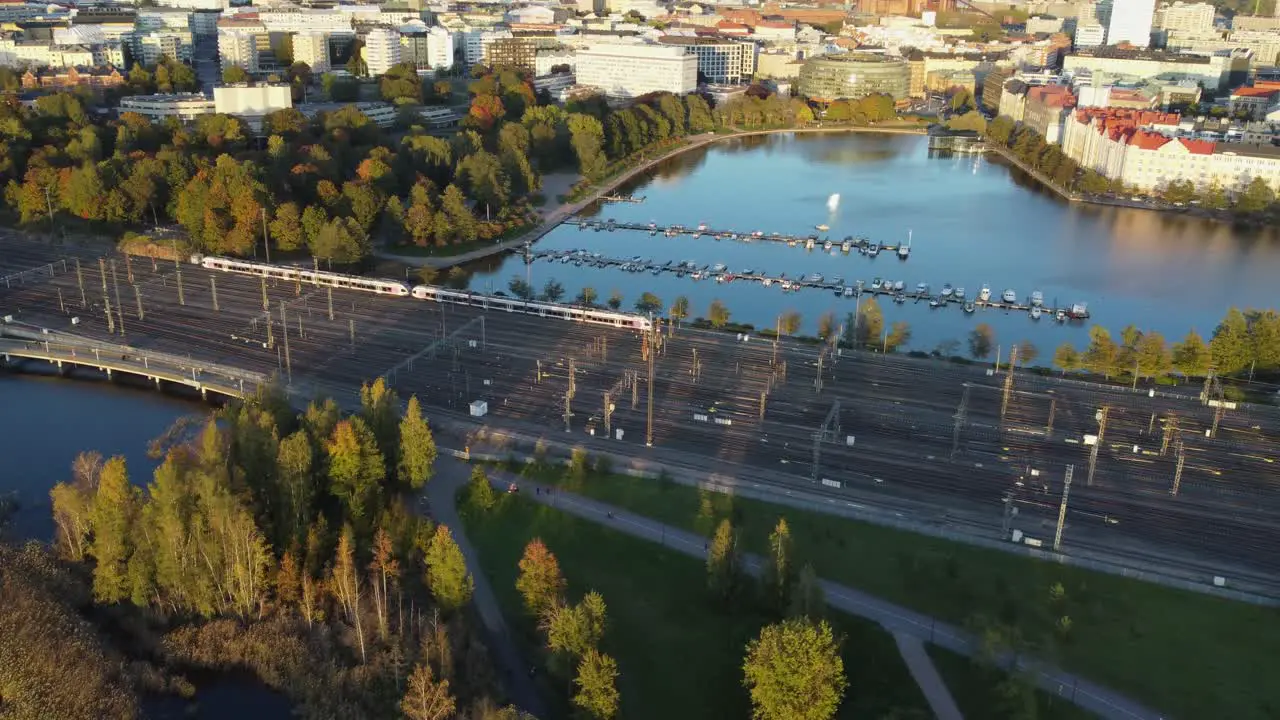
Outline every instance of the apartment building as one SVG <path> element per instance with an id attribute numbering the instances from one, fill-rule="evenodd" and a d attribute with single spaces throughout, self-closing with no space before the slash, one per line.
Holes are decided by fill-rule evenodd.
<path id="1" fill-rule="evenodd" d="M 488 67 L 513 67 L 534 70 L 536 66 L 537 44 L 534 39 L 523 37 L 496 38 L 483 47 L 484 56 L 483 61 Z"/>
<path id="2" fill-rule="evenodd" d="M 609 97 L 628 98 L 654 92 L 667 92 L 684 95 L 697 89 L 698 58 L 680 46 L 638 45 L 604 45 L 578 50 L 576 74 L 578 83 L 602 89 Z"/>
<path id="3" fill-rule="evenodd" d="M 322 32 L 313 31 L 294 34 L 292 38 L 293 58 L 295 62 L 305 63 L 314 73 L 321 74 L 331 70 L 328 35 Z"/>
<path id="4" fill-rule="evenodd" d="M 1206 89 L 1215 90 L 1226 87 L 1237 56 L 1229 51 L 1210 55 L 1184 54 L 1145 50 L 1125 49 L 1106 47 L 1078 51 L 1063 58 L 1063 71 L 1071 75 L 1084 71 L 1128 78 L 1143 79 L 1166 75 L 1188 77 L 1204 83 Z"/>
<path id="5" fill-rule="evenodd" d="M 149 66 L 157 64 L 163 58 L 190 63 L 193 57 L 193 34 L 187 30 L 167 30 L 135 34 L 132 39 L 131 48 L 134 61 Z"/>
<path id="6" fill-rule="evenodd" d="M 1076 99 L 1070 89 L 1059 85 L 1047 85 L 1030 88 L 1027 93 L 1023 114 L 1022 124 L 1036 131 L 1049 143 L 1058 143 L 1061 138 L 1064 121 L 1071 110 L 1076 104 Z"/>
<path id="7" fill-rule="evenodd" d="M 393 66 L 401 62 L 401 53 L 402 49 L 399 31 L 388 28 L 374 28 L 366 34 L 363 52 L 363 58 L 367 66 L 369 75 L 376 77 L 384 74 Z"/>
<path id="8" fill-rule="evenodd" d="M 1136 48 L 1149 48 L 1155 0 L 1113 0 L 1107 34 L 1107 43 L 1111 45 L 1126 43 Z"/>
<path id="9" fill-rule="evenodd" d="M 464 61 L 467 66 L 483 63 L 487 46 L 500 39 L 509 39 L 514 37 L 510 30 L 504 29 L 490 29 L 468 28 L 462 31 L 462 44 Z"/>
<path id="10" fill-rule="evenodd" d="M 1197 34 L 1213 31 L 1216 11 L 1213 5 L 1206 3 L 1186 3 L 1179 0 L 1171 4 L 1165 3 L 1155 10 L 1153 23 L 1154 27 L 1170 32 L 1177 32 Z"/>
<path id="11" fill-rule="evenodd" d="M 214 87 L 214 98 L 215 112 L 240 117 L 256 132 L 261 131 L 263 118 L 272 112 L 293 107 L 291 89 L 288 84 L 240 84 Z"/>

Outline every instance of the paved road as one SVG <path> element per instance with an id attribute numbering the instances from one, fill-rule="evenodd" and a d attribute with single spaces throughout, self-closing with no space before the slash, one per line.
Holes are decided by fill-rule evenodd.
<path id="1" fill-rule="evenodd" d="M 469 478 L 470 468 L 460 461 L 442 453 L 436 464 L 436 474 L 427 486 L 426 494 L 434 520 L 449 527 L 455 540 L 462 552 L 474 580 L 473 603 L 483 623 L 488 636 L 488 645 L 496 660 L 503 669 L 503 684 L 515 705 L 538 717 L 548 717 L 540 696 L 526 671 L 529 666 L 522 658 L 507 627 L 494 593 L 480 563 L 478 554 L 467 538 L 457 511 L 456 498 L 457 492 Z"/>
<path id="2" fill-rule="evenodd" d="M 874 621 L 895 635 L 902 634 L 935 644 L 972 657 L 979 653 L 980 647 L 976 638 L 958 628 L 843 585 L 821 581 L 828 603 L 839 610 Z M 608 524 L 621 531 L 699 558 L 706 557 L 706 540 L 701 536 L 630 513 L 619 508 L 557 490 L 551 493 L 524 492 L 526 497 L 577 516 L 603 524 Z M 1031 658 L 1009 655 L 1000 659 L 1005 666 L 1026 671 L 1042 689 L 1062 697 L 1102 717 L 1117 720 L 1162 720 L 1161 715 L 1114 691 L 1058 669 L 1043 665 Z M 744 559 L 744 566 L 753 573 L 759 571 L 760 558 L 748 554 Z M 513 478 L 495 475 L 491 481 L 503 487 Z"/>

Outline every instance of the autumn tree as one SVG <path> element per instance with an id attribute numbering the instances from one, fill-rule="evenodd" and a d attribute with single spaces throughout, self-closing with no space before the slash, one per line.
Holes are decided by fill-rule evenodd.
<path id="1" fill-rule="evenodd" d="M 992 327 L 986 323 L 979 323 L 970 333 L 968 339 L 968 344 L 970 355 L 976 360 L 986 358 L 991 354 L 994 343 L 994 331 Z"/>
<path id="2" fill-rule="evenodd" d="M 794 569 L 792 565 L 792 548 L 793 542 L 788 524 L 785 518 L 780 518 L 769 537 L 769 549 L 764 558 L 761 580 L 761 590 L 765 607 L 780 614 L 788 608 L 794 575 Z"/>
<path id="3" fill-rule="evenodd" d="M 50 492 L 54 519 L 57 530 L 56 544 L 63 556 L 70 560 L 78 562 L 83 560 L 88 549 L 92 525 L 93 503 L 103 462 L 101 455 L 95 452 L 81 452 L 72 463 L 72 481 L 68 483 L 58 483 Z"/>
<path id="4" fill-rule="evenodd" d="M 116 456 L 107 461 L 102 467 L 90 517 L 90 525 L 93 538 L 89 551 L 96 561 L 93 576 L 94 596 L 100 603 L 117 603 L 130 597 L 127 568 L 133 545 L 132 533 L 139 499 L 137 489 L 130 484 L 124 458 Z"/>
<path id="5" fill-rule="evenodd" d="M 738 590 L 741 580 L 741 560 L 739 554 L 737 533 L 730 520 L 726 518 L 720 522 L 711 541 L 707 558 L 708 587 L 713 597 L 724 604 L 730 602 Z"/>
<path id="6" fill-rule="evenodd" d="M 402 484 L 413 489 L 420 489 L 430 480 L 434 473 L 434 465 L 438 453 L 432 432 L 421 410 L 421 406 L 416 396 L 411 396 L 399 427 L 398 477 Z"/>
<path id="7" fill-rule="evenodd" d="M 547 646 L 554 654 L 555 662 L 563 669 L 570 673 L 575 665 L 589 650 L 597 648 L 603 636 L 607 620 L 607 612 L 603 597 L 598 593 L 593 591 L 586 594 L 577 605 L 552 605 L 541 615 L 539 626 L 547 638 Z"/>
<path id="8" fill-rule="evenodd" d="M 363 589 L 355 555 L 356 551 L 353 529 L 349 525 L 344 527 L 339 539 L 335 558 L 330 573 L 328 585 L 346 620 L 356 632 L 362 660 L 366 660 L 367 656 L 362 621 Z"/>
<path id="9" fill-rule="evenodd" d="M 1024 340 L 1017 345 L 1017 355 L 1020 365 L 1025 367 L 1030 365 L 1039 357 L 1039 350 L 1035 344 L 1028 340 Z"/>
<path id="10" fill-rule="evenodd" d="M 688 318 L 690 310 L 690 303 L 686 296 L 677 296 L 668 310 L 669 317 L 677 324 Z"/>
<path id="11" fill-rule="evenodd" d="M 311 440 L 305 430 L 299 430 L 286 437 L 279 443 L 276 461 L 278 497 L 274 501 L 278 525 L 277 534 L 290 542 L 301 542 L 304 538 L 319 491 L 316 485 L 313 464 L 315 453 Z"/>
<path id="12" fill-rule="evenodd" d="M 778 316 L 778 332 L 783 335 L 794 335 L 799 331 L 802 325 L 802 315 L 797 311 L 793 310 L 789 310 Z"/>
<path id="13" fill-rule="evenodd" d="M 906 321 L 895 321 L 892 324 L 888 333 L 885 338 L 884 347 L 887 351 L 893 352 L 909 343 L 912 335 L 911 329 L 909 325 Z"/>
<path id="14" fill-rule="evenodd" d="M 1212 364 L 1212 357 L 1209 347 L 1198 333 L 1192 328 L 1181 342 L 1174 344 L 1172 352 L 1172 363 L 1177 370 L 1187 377 L 1203 377 L 1208 371 Z"/>
<path id="15" fill-rule="evenodd" d="M 883 312 L 874 297 L 868 297 L 860 305 L 855 323 L 855 337 L 858 343 L 867 344 L 879 341 L 884 331 L 884 323 Z"/>
<path id="16" fill-rule="evenodd" d="M 1245 316 L 1238 308 L 1232 307 L 1218 326 L 1209 344 L 1213 368 L 1216 374 L 1227 375 L 1241 371 L 1250 365 L 1251 353 L 1248 322 Z"/>
<path id="17" fill-rule="evenodd" d="M 540 538 L 534 538 L 526 546 L 522 557 L 518 564 L 520 573 L 515 585 L 524 599 L 526 610 L 537 618 L 554 606 L 561 604 L 566 585 L 555 555 L 548 549 Z"/>
<path id="18" fill-rule="evenodd" d="M 759 720 L 826 720 L 835 716 L 848 686 L 838 643 L 830 626 L 824 620 L 817 623 L 798 618 L 765 627 L 757 638 L 749 643 L 743 667 L 745 685 L 749 691 L 753 708 L 753 717 Z"/>
<path id="19" fill-rule="evenodd" d="M 579 664 L 575 681 L 579 691 L 573 696 L 573 704 L 581 709 L 592 720 L 611 720 L 619 714 L 620 696 L 616 684 L 618 673 L 616 661 L 592 647 L 585 654 Z"/>
<path id="20" fill-rule="evenodd" d="M 430 664 L 423 662 L 415 667 L 413 673 L 409 676 L 407 690 L 400 704 L 400 709 L 409 720 L 444 720 L 453 716 L 456 709 L 456 702 L 450 691 L 450 683 L 447 679 L 435 680 Z"/>
<path id="21" fill-rule="evenodd" d="M 332 493 L 342 504 L 347 517 L 358 527 L 366 529 L 376 513 L 381 501 L 382 484 L 385 479 L 385 465 L 373 434 L 361 418 L 356 417 L 338 422 L 326 447 L 328 458 L 328 471 Z"/>
<path id="22" fill-rule="evenodd" d="M 392 538 L 385 528 L 380 527 L 375 534 L 373 544 L 373 556 L 370 565 L 370 585 L 372 589 L 375 609 L 378 620 L 380 637 L 384 640 L 388 638 L 389 612 L 389 593 L 397 585 L 400 575 L 400 565 L 396 558 Z"/>
<path id="23" fill-rule="evenodd" d="M 730 317 L 730 312 L 723 302 L 718 299 L 714 299 L 710 305 L 708 313 L 708 319 L 712 326 L 716 328 L 722 328 L 728 324 Z"/>
<path id="24" fill-rule="evenodd" d="M 1100 325 L 1095 325 L 1089 328 L 1090 343 L 1081 357 L 1081 364 L 1085 369 L 1108 377 L 1115 372 L 1120 353 L 1120 348 L 1111 337 L 1110 332 Z"/>
<path id="25" fill-rule="evenodd" d="M 1061 369 L 1063 375 L 1074 370 L 1079 369 L 1081 363 L 1079 354 L 1073 345 L 1068 342 L 1064 342 L 1056 348 L 1053 358 L 1053 364 Z"/>
<path id="26" fill-rule="evenodd" d="M 448 612 L 457 611 L 469 602 L 474 589 L 473 579 L 466 567 L 465 560 L 448 527 L 442 524 L 437 526 L 426 551 L 425 558 L 427 569 L 427 584 L 441 608 Z"/>

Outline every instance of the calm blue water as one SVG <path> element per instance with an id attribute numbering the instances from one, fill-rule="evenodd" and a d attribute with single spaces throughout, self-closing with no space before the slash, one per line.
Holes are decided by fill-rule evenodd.
<path id="1" fill-rule="evenodd" d="M 565 225 L 539 242 L 538 249 L 583 249 L 622 259 L 638 255 L 659 262 L 686 260 L 797 275 L 813 273 L 869 281 L 876 277 L 905 281 L 909 290 L 923 280 L 937 292 L 946 281 L 965 288 L 972 299 L 985 282 L 997 294 L 1009 287 L 1023 299 L 1038 288 L 1049 305 L 1086 301 L 1095 321 L 1116 330 L 1129 322 L 1175 339 L 1193 327 L 1207 334 L 1230 305 L 1265 307 L 1280 305 L 1271 286 L 1280 271 L 1280 239 L 1275 230 L 1259 231 L 1140 210 L 1069 205 L 994 160 L 978 157 L 929 157 L 924 137 L 858 134 L 768 136 L 728 141 L 672 159 L 653 174 L 622 190 L 646 197 L 645 203 L 602 206 L 594 217 L 646 223 L 697 225 L 736 230 L 810 234 L 817 224 L 826 224 L 833 239 L 862 234 L 880 242 L 901 242 L 911 235 L 913 252 L 907 262 L 884 254 L 873 260 L 857 254 L 835 256 L 772 243 L 653 237 L 646 233 L 581 231 Z M 815 289 L 789 294 L 753 283 L 724 283 L 540 262 L 528 267 L 515 254 L 475 265 L 470 288 L 505 291 L 511 276 L 529 277 L 537 289 L 551 277 L 564 284 L 571 299 L 584 285 L 596 288 L 602 303 L 615 288 L 624 294 L 627 308 L 647 289 L 668 303 L 679 295 L 689 296 L 695 315 L 704 315 L 712 299 L 724 300 L 736 320 L 770 328 L 779 312 L 791 309 L 801 312 L 811 333 L 823 312 L 852 312 L 855 303 Z M 1045 318 L 1036 323 L 1024 314 L 989 311 L 966 315 L 957 307 L 932 310 L 925 303 L 900 306 L 881 301 L 887 321 L 906 320 L 913 329 L 912 347 L 928 350 L 947 339 L 962 340 L 977 322 L 991 323 L 1003 344 L 1029 339 L 1046 355 L 1063 339 L 1084 345 L 1088 324 L 1061 326 Z M 841 196 L 835 213 L 828 212 L 827 201 L 834 192 Z"/>

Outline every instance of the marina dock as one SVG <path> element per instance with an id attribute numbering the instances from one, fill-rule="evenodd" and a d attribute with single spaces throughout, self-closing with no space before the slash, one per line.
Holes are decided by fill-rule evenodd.
<path id="1" fill-rule="evenodd" d="M 1037 304 L 1035 294 L 1024 300 L 1005 302 L 999 294 L 987 299 L 956 297 L 947 284 L 942 292 L 933 292 L 925 282 L 909 288 L 905 282 L 876 278 L 870 282 L 813 274 L 791 277 L 784 273 L 775 275 L 751 269 L 732 270 L 721 264 L 702 264 L 691 261 L 658 263 L 638 256 L 629 259 L 613 258 L 582 250 L 557 250 L 535 251 L 526 248 L 525 259 L 527 263 L 541 261 L 599 268 L 614 268 L 633 273 L 648 272 L 655 276 L 668 273 L 695 281 L 710 280 L 719 283 L 742 282 L 757 282 L 766 287 L 776 287 L 783 292 L 797 292 L 801 290 L 826 291 L 843 298 L 886 297 L 898 304 L 927 302 L 933 308 L 958 306 L 968 313 L 983 309 L 1028 312 L 1035 318 L 1043 317 L 1048 320 L 1062 322 L 1087 319 L 1089 315 L 1086 304 L 1082 303 L 1059 307 L 1053 305 Z"/>
<path id="2" fill-rule="evenodd" d="M 645 196 L 638 197 L 629 195 L 609 194 L 599 196 L 599 200 L 604 203 L 624 203 L 639 204 L 644 202 Z"/>
<path id="3" fill-rule="evenodd" d="M 577 218 L 566 219 L 565 224 L 577 226 L 580 231 L 626 231 L 647 232 L 651 236 L 662 235 L 666 237 L 688 236 L 697 238 L 705 236 L 717 240 L 732 240 L 742 242 L 775 242 L 809 250 L 820 249 L 834 254 L 856 252 L 873 258 L 881 253 L 895 254 L 901 259 L 906 260 L 912 251 L 909 240 L 906 244 L 878 243 L 864 237 L 849 236 L 837 241 L 817 234 L 801 235 L 778 233 L 767 233 L 758 230 L 746 232 L 738 230 L 715 229 L 703 224 L 692 227 L 678 224 L 672 225 L 660 225 L 654 222 L 646 223 L 619 222 L 612 219 L 602 221 Z"/>

